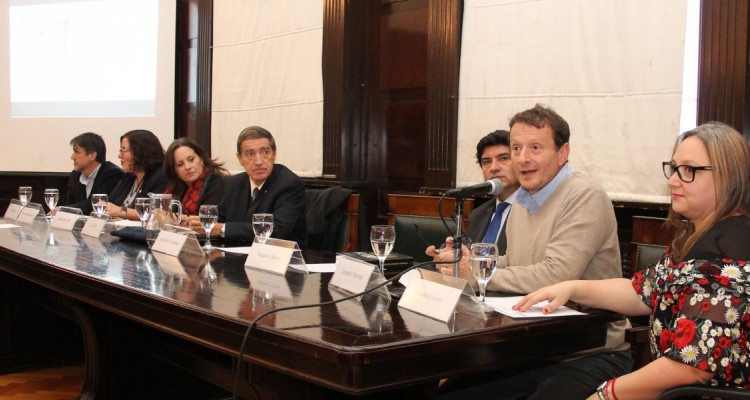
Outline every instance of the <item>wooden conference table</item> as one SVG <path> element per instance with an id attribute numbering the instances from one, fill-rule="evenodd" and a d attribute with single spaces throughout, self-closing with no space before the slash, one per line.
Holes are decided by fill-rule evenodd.
<path id="1" fill-rule="evenodd" d="M 100 238 L 82 237 L 79 233 L 54 230 L 42 222 L 0 231 L 0 284 L 3 292 L 0 330 L 9 342 L 23 342 L 18 337 L 29 324 L 28 319 L 43 309 L 67 316 L 81 328 L 87 375 L 81 398 L 220 398 L 232 389 L 240 347 L 251 320 L 261 313 L 274 308 L 323 302 L 342 297 L 327 287 L 331 274 L 301 274 L 290 272 L 283 278 L 243 268 L 245 255 L 213 251 L 209 263 L 154 254 L 143 244 L 121 241 L 106 233 Z M 375 296 L 365 296 L 362 301 L 348 300 L 341 303 L 276 313 L 263 318 L 249 336 L 241 364 L 238 397 L 284 399 L 311 398 L 432 398 L 440 378 L 471 374 L 492 368 L 512 367 L 524 362 L 602 345 L 605 339 L 605 324 L 620 317 L 597 309 L 584 316 L 528 320 L 517 320 L 495 313 L 485 323 L 466 316 L 449 325 L 397 307 L 397 299 L 385 304 Z M 9 368 L 1 363 L 24 358 L 22 354 L 0 356 L 0 368 Z M 37 317 L 32 329 L 44 329 L 45 318 Z M 66 336 L 60 333 L 58 346 L 63 346 Z M 15 352 L 30 352 L 27 344 Z M 216 394 L 200 385 L 216 388 Z"/>

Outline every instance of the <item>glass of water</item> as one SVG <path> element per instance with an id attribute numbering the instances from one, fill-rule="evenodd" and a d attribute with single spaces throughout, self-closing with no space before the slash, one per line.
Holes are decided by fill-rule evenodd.
<path id="1" fill-rule="evenodd" d="M 481 301 L 485 311 L 490 311 L 494 309 L 485 303 L 486 292 L 486 287 L 494 272 L 497 264 L 498 250 L 497 246 L 493 243 L 473 243 L 470 248 L 470 265 L 472 273 L 478 283 Z"/>
<path id="2" fill-rule="evenodd" d="M 379 262 L 379 266 L 381 274 L 384 274 L 384 264 L 385 260 L 390 253 L 395 243 L 395 230 L 394 226 L 386 225 L 375 225 L 371 227 L 370 236 L 370 240 L 373 251 Z"/>
<path id="3" fill-rule="evenodd" d="M 32 187 L 28 186 L 20 186 L 18 190 L 19 199 L 22 204 L 24 207 L 31 201 L 32 195 Z"/>
<path id="4" fill-rule="evenodd" d="M 44 190 L 44 198 L 45 202 L 49 208 L 50 212 L 55 208 L 59 200 L 59 193 L 58 189 L 49 188 Z"/>
<path id="5" fill-rule="evenodd" d="M 218 209 L 217 205 L 201 205 L 199 208 L 199 215 L 200 223 L 204 230 L 206 234 L 206 241 L 203 250 L 208 251 L 214 250 L 210 242 L 210 235 L 212 230 L 216 224 L 218 220 Z"/>
<path id="6" fill-rule="evenodd" d="M 99 218 L 106 214 L 106 211 L 108 202 L 108 198 L 107 194 L 91 194 L 91 203 L 95 213 Z"/>
<path id="7" fill-rule="evenodd" d="M 148 218 L 150 209 L 150 198 L 135 198 L 134 208 L 139 218 L 142 223 L 142 227 L 146 228 L 145 227 L 145 223 Z"/>
<path id="8" fill-rule="evenodd" d="M 253 230 L 258 240 L 261 244 L 265 244 L 267 240 L 271 235 L 273 231 L 273 214 L 263 213 L 253 214 L 252 220 Z"/>

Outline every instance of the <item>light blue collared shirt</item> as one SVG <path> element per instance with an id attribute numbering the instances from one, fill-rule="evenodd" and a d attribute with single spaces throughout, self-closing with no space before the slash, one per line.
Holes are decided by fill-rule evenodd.
<path id="1" fill-rule="evenodd" d="M 517 190 L 516 203 L 528 210 L 530 214 L 534 215 L 551 196 L 562 182 L 574 172 L 566 163 L 560 170 L 552 180 L 535 194 L 533 195 L 522 187 Z"/>

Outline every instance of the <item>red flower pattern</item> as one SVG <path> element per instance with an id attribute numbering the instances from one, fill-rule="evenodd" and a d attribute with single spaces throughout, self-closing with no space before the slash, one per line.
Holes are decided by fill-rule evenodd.
<path id="1" fill-rule="evenodd" d="M 667 251 L 660 261 L 646 270 L 635 274 L 632 279 L 633 288 L 640 295 L 643 302 L 653 310 L 651 335 L 652 351 L 656 358 L 665 357 L 716 374 L 709 384 L 721 386 L 742 386 L 750 388 L 750 298 L 750 268 L 745 270 L 747 262 L 727 259 L 707 260 L 689 260 L 675 264 Z M 737 273 L 722 275 L 728 268 Z M 685 351 L 687 346 L 691 346 L 689 351 Z"/>

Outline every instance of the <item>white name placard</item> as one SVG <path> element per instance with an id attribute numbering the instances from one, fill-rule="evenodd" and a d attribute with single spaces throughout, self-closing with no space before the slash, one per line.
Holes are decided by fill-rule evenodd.
<path id="1" fill-rule="evenodd" d="M 153 251 L 164 253 L 174 256 L 178 256 L 182 249 L 188 237 L 188 236 L 180 233 L 161 230 L 157 238 L 152 247 Z"/>
<path id="2" fill-rule="evenodd" d="M 290 263 L 294 248 L 289 248 L 258 243 L 257 242 L 252 245 L 244 266 L 263 270 L 277 274 L 284 275 Z"/>
<path id="3" fill-rule="evenodd" d="M 51 224 L 52 228 L 63 230 L 72 231 L 78 218 L 78 214 L 63 212 L 58 211 L 53 218 Z"/>
<path id="4" fill-rule="evenodd" d="M 405 290 L 398 304 L 398 306 L 447 323 L 450 319 L 462 293 L 462 290 L 423 279 L 412 277 L 410 284 Z"/>
<path id="5" fill-rule="evenodd" d="M 23 206 L 22 205 L 11 202 L 5 212 L 4 217 L 5 220 L 13 220 L 13 221 L 17 220 L 23 208 Z"/>
<path id="6" fill-rule="evenodd" d="M 375 265 L 361 261 L 359 261 L 346 257 L 341 257 L 337 264 L 336 270 L 329 284 L 352 293 L 361 293 L 366 289 L 372 274 L 375 268 Z"/>
<path id="7" fill-rule="evenodd" d="M 35 219 L 39 212 L 39 210 L 35 208 L 30 207 L 26 207 L 21 210 L 17 220 L 18 222 L 30 224 L 34 222 Z"/>
<path id="8" fill-rule="evenodd" d="M 85 224 L 81 231 L 81 234 L 87 236 L 96 237 L 98 238 L 102 233 L 107 221 L 103 219 L 92 217 L 87 219 Z"/>

